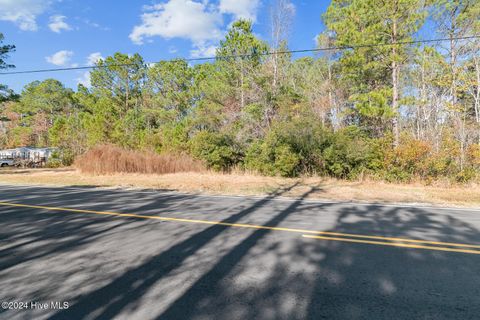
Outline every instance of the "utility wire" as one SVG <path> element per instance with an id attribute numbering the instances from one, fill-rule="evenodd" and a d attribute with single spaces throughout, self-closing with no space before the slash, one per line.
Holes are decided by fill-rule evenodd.
<path id="1" fill-rule="evenodd" d="M 237 58 L 245 58 L 263 56 L 280 55 L 287 54 L 320 52 L 325 51 L 338 51 L 342 50 L 364 48 L 378 47 L 428 43 L 475 39 L 480 38 L 480 35 L 473 35 L 469 36 L 450 38 L 443 38 L 418 40 L 390 43 L 364 44 L 360 45 L 353 45 L 337 46 L 318 48 L 296 50 L 274 51 L 237 55 L 218 56 L 194 58 L 177 58 L 169 60 L 161 60 L 164 61 L 168 61 L 173 62 L 178 61 L 193 62 L 217 60 L 225 60 Z M 31 74 L 35 73 L 58 72 L 62 71 L 83 70 L 113 67 L 125 67 L 134 66 L 138 64 L 106 64 L 102 65 L 96 65 L 77 67 L 54 68 L 48 69 L 42 69 L 21 71 L 1 72 L 0 75 Z M 145 64 L 154 64 L 159 62 L 147 63 Z"/>

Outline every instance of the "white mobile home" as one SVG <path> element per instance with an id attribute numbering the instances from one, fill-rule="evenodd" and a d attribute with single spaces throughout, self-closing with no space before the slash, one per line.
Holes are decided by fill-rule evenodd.
<path id="1" fill-rule="evenodd" d="M 53 152 L 57 150 L 56 148 L 40 148 L 22 147 L 18 147 L 20 148 L 0 150 L 0 159 L 11 159 L 21 161 L 46 162 Z"/>

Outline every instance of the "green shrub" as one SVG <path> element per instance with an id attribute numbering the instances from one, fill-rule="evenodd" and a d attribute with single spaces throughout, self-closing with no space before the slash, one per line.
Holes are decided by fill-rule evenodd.
<path id="1" fill-rule="evenodd" d="M 469 147 L 467 152 L 468 158 L 468 160 L 471 166 L 475 167 L 473 168 L 479 168 L 480 170 L 480 144 L 474 144 Z"/>
<path id="2" fill-rule="evenodd" d="M 273 123 L 271 129 L 263 139 L 250 145 L 245 158 L 245 168 L 252 169 L 268 175 L 295 176 L 302 174 L 310 174 L 322 172 L 324 164 L 322 157 L 322 151 L 328 139 L 329 134 L 313 116 L 307 116 L 303 115 L 298 117 L 287 119 Z"/>
<path id="3" fill-rule="evenodd" d="M 318 173 L 324 171 L 324 161 L 322 157 L 322 151 L 328 144 L 329 139 L 332 133 L 325 129 L 314 116 L 305 115 L 301 117 L 291 119 L 287 121 L 276 123 L 266 138 L 267 143 L 273 146 L 277 147 L 281 145 L 285 145 L 289 146 L 292 153 L 296 154 L 299 160 L 298 165 L 296 169 L 297 173 L 308 174 Z"/>
<path id="4" fill-rule="evenodd" d="M 277 145 L 273 145 L 266 142 L 259 142 L 253 143 L 247 151 L 245 156 L 244 165 L 246 169 L 254 170 L 267 175 L 279 175 L 285 177 L 291 177 L 299 174 L 298 167 L 302 158 L 292 151 L 291 147 L 285 144 Z"/>
<path id="5" fill-rule="evenodd" d="M 58 168 L 62 166 L 62 164 L 61 160 L 57 159 L 49 159 L 46 164 L 46 167 L 49 168 Z"/>
<path id="6" fill-rule="evenodd" d="M 170 151 L 183 152 L 187 151 L 188 147 L 189 133 L 189 127 L 186 121 L 181 122 L 173 124 L 167 124 L 162 127 L 160 132 L 161 150 L 166 151 Z"/>
<path id="7" fill-rule="evenodd" d="M 244 168 L 250 170 L 256 171 L 263 174 L 270 175 L 274 175 L 274 168 L 272 162 L 274 159 L 271 152 L 268 151 L 266 145 L 261 141 L 256 141 L 250 145 L 246 152 L 244 160 Z"/>
<path id="8" fill-rule="evenodd" d="M 321 166 L 321 151 L 322 139 L 325 139 L 324 131 L 319 124 L 302 117 L 283 121 L 272 123 L 272 128 L 264 138 L 253 143 L 247 150 L 244 163 L 246 169 L 254 170 L 266 175 L 277 176 L 291 177 L 315 171 Z"/>
<path id="9" fill-rule="evenodd" d="M 476 171 L 472 168 L 467 168 L 463 170 L 462 170 L 456 174 L 455 178 L 456 182 L 461 183 L 466 183 L 472 181 L 476 176 Z"/>
<path id="10" fill-rule="evenodd" d="M 328 132 L 317 123 L 306 120 L 304 121 L 293 121 L 276 124 L 272 131 L 267 135 L 263 141 L 258 141 L 250 146 L 245 156 L 245 167 L 269 175 L 294 176 L 301 174 L 312 174 L 319 173 L 341 178 L 355 178 L 365 172 L 372 172 L 382 170 L 384 156 L 381 144 L 367 138 L 361 130 L 351 127 L 346 128 L 336 133 Z"/>
<path id="11" fill-rule="evenodd" d="M 68 166 L 72 165 L 75 159 L 75 154 L 71 149 L 65 148 L 61 149 L 53 152 L 49 158 L 46 164 L 47 167 L 52 168 L 57 168 L 63 166 Z"/>
<path id="12" fill-rule="evenodd" d="M 276 173 L 284 177 L 296 176 L 298 173 L 297 168 L 301 160 L 300 156 L 292 151 L 290 146 L 286 145 L 280 145 L 275 150 L 275 160 L 274 165 Z"/>
<path id="13" fill-rule="evenodd" d="M 357 177 L 362 173 L 367 172 L 372 172 L 380 170 L 384 167 L 382 162 L 383 154 L 381 150 L 381 146 L 366 138 L 360 130 L 352 127 L 348 127 L 332 135 L 328 145 L 323 152 L 323 158 L 325 162 L 325 172 L 329 175 L 340 178 L 346 178 L 353 179 Z"/>
<path id="14" fill-rule="evenodd" d="M 404 170 L 398 167 L 392 167 L 382 173 L 381 178 L 385 179 L 388 182 L 407 182 L 411 180 L 413 176 L 411 173 Z"/>
<path id="15" fill-rule="evenodd" d="M 242 155 L 235 143 L 229 136 L 220 133 L 216 133 L 205 131 L 197 133 L 190 142 L 190 150 L 192 155 L 205 162 L 209 168 L 218 171 L 226 171 L 241 161 Z"/>

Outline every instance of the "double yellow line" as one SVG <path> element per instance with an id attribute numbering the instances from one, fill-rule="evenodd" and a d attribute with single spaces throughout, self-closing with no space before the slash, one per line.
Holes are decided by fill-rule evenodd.
<path id="1" fill-rule="evenodd" d="M 179 218 L 145 215 L 104 211 L 100 211 L 47 206 L 20 204 L 18 203 L 0 202 L 0 206 L 11 207 L 29 208 L 72 213 L 81 213 L 122 217 L 144 219 L 149 219 L 176 222 L 226 226 L 230 227 L 256 229 L 298 233 L 302 233 L 302 237 L 321 240 L 335 241 L 366 244 L 430 250 L 474 254 L 480 255 L 480 245 L 422 240 L 391 237 L 375 236 L 311 230 L 291 228 L 275 227 L 247 224 L 231 223 L 220 221 L 215 221 Z"/>
<path id="2" fill-rule="evenodd" d="M 315 239 L 335 241 L 357 243 L 370 244 L 374 245 L 389 246 L 406 248 L 423 249 L 438 251 L 455 252 L 460 253 L 475 254 L 480 255 L 480 251 L 474 250 L 453 248 L 437 246 L 428 246 L 424 245 L 403 243 L 399 240 L 398 242 L 394 241 L 389 242 L 377 241 L 362 240 L 346 238 L 329 237 L 319 236 L 306 235 L 302 235 L 302 237 Z M 440 242 L 437 244 L 448 246 L 462 247 L 466 248 L 477 247 L 479 246 L 464 244 L 460 244 L 444 243 Z M 408 240 L 409 242 L 414 241 L 418 241 L 418 243 L 430 243 L 429 241 L 415 240 Z M 406 238 L 402 241 L 406 243 Z"/>

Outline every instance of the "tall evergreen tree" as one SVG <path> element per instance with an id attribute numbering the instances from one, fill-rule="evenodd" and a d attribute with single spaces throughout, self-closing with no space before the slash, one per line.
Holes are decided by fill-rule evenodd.
<path id="1" fill-rule="evenodd" d="M 253 71 L 260 65 L 261 59 L 261 54 L 267 52 L 268 48 L 264 42 L 256 38 L 252 30 L 252 25 L 251 21 L 245 20 L 239 20 L 233 23 L 224 40 L 220 41 L 220 45 L 217 51 L 217 55 L 220 59 L 221 67 L 225 70 L 229 83 L 233 85 L 237 90 L 239 97 L 239 110 L 243 110 L 248 102 L 247 91 L 252 87 L 253 77 L 252 79 Z"/>
<path id="2" fill-rule="evenodd" d="M 5 69 L 14 68 L 15 66 L 6 62 L 9 57 L 9 54 L 15 51 L 15 45 L 9 45 L 3 44 L 4 39 L 4 35 L 0 32 L 0 70 Z M 7 86 L 0 83 L 0 103 L 6 101 L 18 98 L 13 91 L 8 88 Z"/>
<path id="3" fill-rule="evenodd" d="M 344 51 L 339 61 L 343 78 L 350 90 L 350 98 L 354 111 L 359 116 L 358 120 L 378 133 L 382 131 L 385 120 L 391 119 L 394 133 L 394 144 L 399 145 L 399 125 L 400 75 L 401 66 L 406 60 L 411 46 L 404 43 L 410 41 L 415 33 L 423 23 L 425 16 L 422 0 L 333 0 L 324 17 L 327 27 L 334 32 L 337 46 L 357 46 L 353 49 Z"/>

